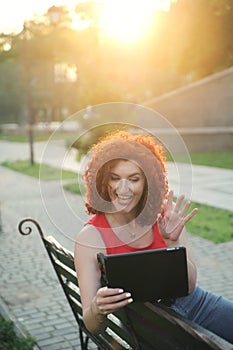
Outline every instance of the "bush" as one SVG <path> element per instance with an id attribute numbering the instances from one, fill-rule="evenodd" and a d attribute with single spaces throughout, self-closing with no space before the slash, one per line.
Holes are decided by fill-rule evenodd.
<path id="1" fill-rule="evenodd" d="M 32 350 L 33 346 L 36 342 L 34 338 L 30 337 L 24 338 L 19 337 L 15 334 L 13 324 L 11 321 L 6 320 L 2 317 L 0 315 L 0 350 Z"/>

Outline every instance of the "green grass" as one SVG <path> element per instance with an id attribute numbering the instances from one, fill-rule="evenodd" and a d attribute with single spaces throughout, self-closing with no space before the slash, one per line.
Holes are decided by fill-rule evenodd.
<path id="1" fill-rule="evenodd" d="M 35 339 L 31 337 L 23 338 L 18 337 L 15 333 L 14 330 L 13 324 L 11 321 L 5 320 L 1 315 L 0 317 L 0 350 L 32 350 L 35 343 Z"/>
<path id="2" fill-rule="evenodd" d="M 27 135 L 23 134 L 20 135 L 0 134 L 0 140 L 4 141 L 15 142 L 20 142 L 25 143 L 29 141 L 29 139 Z M 41 141 L 47 141 L 49 139 L 50 135 L 51 134 L 41 134 L 39 135 L 34 135 L 34 141 L 38 142 Z"/>
<path id="3" fill-rule="evenodd" d="M 221 243 L 231 241 L 233 240 L 233 212 L 227 210 L 216 208 L 206 205 L 192 202 L 191 207 L 190 205 L 190 210 L 196 207 L 198 208 L 198 212 L 186 225 L 187 231 L 191 232 L 191 233 L 212 241 L 216 243 Z"/>
<path id="4" fill-rule="evenodd" d="M 76 182 L 72 183 L 68 183 L 63 186 L 65 190 L 66 190 L 79 195 L 83 195 L 85 193 L 85 189 L 84 184 L 80 183 L 80 184 Z"/>
<path id="5" fill-rule="evenodd" d="M 192 162 L 192 164 L 199 165 L 210 166 L 229 169 L 233 169 L 233 152 L 228 151 L 230 152 L 196 152 L 190 153 L 190 157 Z M 176 161 L 179 162 L 186 162 L 188 157 L 181 154 L 176 156 Z M 167 155 L 167 160 L 169 161 L 173 161 L 172 157 L 168 154 Z"/>
<path id="6" fill-rule="evenodd" d="M 33 140 L 36 142 L 44 141 L 48 141 L 52 134 L 52 140 L 63 140 L 70 145 L 77 137 L 77 133 L 75 132 L 68 132 L 58 131 L 54 133 L 52 131 L 50 132 L 44 132 L 46 133 L 40 132 L 34 132 L 33 136 Z M 20 134 L 0 133 L 0 140 L 2 141 L 17 142 L 25 143 L 29 142 L 29 138 L 27 133 Z M 73 141 L 71 143 L 70 139 L 71 140 Z"/>
<path id="7" fill-rule="evenodd" d="M 200 165 L 210 166 L 223 168 L 232 169 L 233 169 L 233 152 L 207 152 L 203 153 L 191 153 L 191 159 L 193 164 Z"/>
<path id="8" fill-rule="evenodd" d="M 77 174 L 73 172 L 65 170 L 61 170 L 57 168 L 44 164 L 40 165 L 39 163 L 35 163 L 32 166 L 28 160 L 19 160 L 21 161 L 10 162 L 4 161 L 6 162 L 1 163 L 1 165 L 9 168 L 12 170 L 20 172 L 26 175 L 33 176 L 31 177 L 39 178 L 44 181 L 62 180 L 71 179 L 75 179 L 77 176 Z"/>

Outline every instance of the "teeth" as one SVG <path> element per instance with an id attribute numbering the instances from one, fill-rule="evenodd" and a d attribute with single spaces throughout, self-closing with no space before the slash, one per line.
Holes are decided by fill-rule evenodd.
<path id="1" fill-rule="evenodd" d="M 128 197 L 124 196 L 118 196 L 119 199 L 124 200 L 129 200 L 133 197 L 126 196 Z"/>

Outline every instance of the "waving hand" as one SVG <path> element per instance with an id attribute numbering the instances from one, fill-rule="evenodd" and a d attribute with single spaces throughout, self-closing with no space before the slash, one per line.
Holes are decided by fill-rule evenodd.
<path id="1" fill-rule="evenodd" d="M 190 206 L 191 202 L 187 201 L 184 205 L 184 195 L 182 195 L 178 198 L 176 203 L 173 202 L 174 196 L 174 192 L 170 190 L 164 213 L 164 215 L 158 214 L 158 226 L 160 233 L 165 239 L 169 239 L 173 241 L 177 241 L 185 225 L 197 212 L 197 208 L 193 209 L 190 213 L 185 216 Z"/>

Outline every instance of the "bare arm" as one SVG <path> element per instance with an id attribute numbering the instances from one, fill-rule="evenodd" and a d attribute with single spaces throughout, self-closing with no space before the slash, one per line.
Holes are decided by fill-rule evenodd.
<path id="1" fill-rule="evenodd" d="M 170 191 L 166 205 L 164 216 L 160 215 L 158 217 L 158 224 L 159 230 L 165 241 L 168 247 L 177 246 L 185 246 L 187 253 L 187 259 L 189 282 L 189 293 L 195 288 L 197 276 L 196 266 L 194 260 L 189 243 L 187 233 L 185 228 L 185 224 L 197 213 L 197 208 L 193 209 L 189 214 L 185 216 L 190 206 L 190 202 L 186 202 L 183 208 L 181 208 L 184 201 L 184 196 L 180 196 L 175 204 L 173 201 L 173 193 L 174 192 Z"/>
<path id="2" fill-rule="evenodd" d="M 115 311 L 120 308 L 125 306 L 132 301 L 130 294 L 118 288 L 113 288 L 101 287 L 100 279 L 101 275 L 98 265 L 97 258 L 97 254 L 101 251 L 105 253 L 104 244 L 100 238 L 97 230 L 91 226 L 85 226 L 78 236 L 75 247 L 75 265 L 78 278 L 83 310 L 83 320 L 87 328 L 94 333 L 101 333 L 106 327 L 106 318 L 107 314 Z"/>

